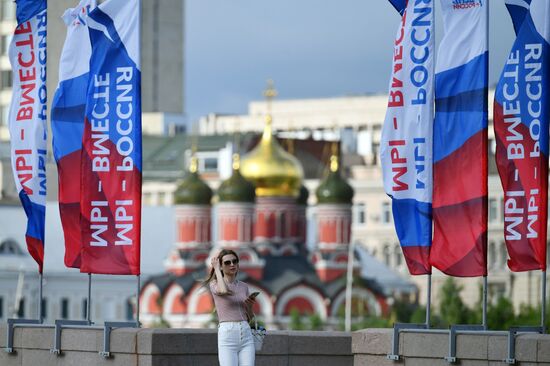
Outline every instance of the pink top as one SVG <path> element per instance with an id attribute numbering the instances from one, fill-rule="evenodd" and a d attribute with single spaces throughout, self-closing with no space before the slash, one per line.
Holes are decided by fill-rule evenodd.
<path id="1" fill-rule="evenodd" d="M 249 295 L 249 290 L 247 285 L 243 282 L 237 280 L 233 283 L 227 284 L 228 289 L 233 293 L 230 295 L 219 295 L 217 291 L 217 282 L 214 280 L 209 284 L 217 312 L 219 322 L 232 322 L 247 321 L 245 300 Z"/>

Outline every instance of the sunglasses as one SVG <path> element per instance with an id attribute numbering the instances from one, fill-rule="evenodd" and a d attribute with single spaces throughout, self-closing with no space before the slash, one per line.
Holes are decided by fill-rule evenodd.
<path id="1" fill-rule="evenodd" d="M 227 266 L 231 265 L 235 265 L 239 263 L 239 260 L 237 259 L 232 259 L 234 260 L 229 260 L 223 261 L 223 264 Z"/>

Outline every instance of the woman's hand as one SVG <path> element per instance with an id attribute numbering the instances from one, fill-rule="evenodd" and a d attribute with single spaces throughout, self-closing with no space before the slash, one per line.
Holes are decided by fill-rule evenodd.
<path id="1" fill-rule="evenodd" d="M 219 260 L 218 256 L 215 256 L 211 258 L 211 267 L 215 270 L 219 270 L 220 268 Z"/>

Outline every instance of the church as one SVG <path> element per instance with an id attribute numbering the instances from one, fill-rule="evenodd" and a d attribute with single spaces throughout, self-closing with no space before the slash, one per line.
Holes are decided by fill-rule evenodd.
<path id="1" fill-rule="evenodd" d="M 353 189 L 340 173 L 337 145 L 333 144 L 329 172 L 317 188 L 316 225 L 318 242 L 313 247 L 306 244 L 308 190 L 303 184 L 303 168 L 297 159 L 281 147 L 272 131 L 272 116 L 268 111 L 262 137 L 254 148 L 242 158 L 234 153 L 232 175 L 219 186 L 215 196 L 212 190 L 198 175 L 197 159 L 193 156 L 187 173 L 174 194 L 176 231 L 176 240 L 164 263 L 165 273 L 153 276 L 146 281 L 140 293 L 140 319 L 145 326 L 164 324 L 173 327 L 209 327 L 216 321 L 211 295 L 201 282 L 208 275 L 210 259 L 223 248 L 231 249 L 238 253 L 240 260 L 239 279 L 247 283 L 251 292 L 258 291 L 254 312 L 271 329 L 287 329 L 293 309 L 304 315 L 317 314 L 327 328 L 335 329 L 343 321 L 347 270 L 351 239 Z M 375 280 L 361 278 L 359 261 L 354 261 L 353 274 L 352 305 L 357 313 L 380 316 L 387 315 L 389 309 L 387 297 Z M 216 225 L 218 241 L 211 241 L 212 225 Z M 269 89 L 265 92 L 267 97 L 276 91 Z"/>

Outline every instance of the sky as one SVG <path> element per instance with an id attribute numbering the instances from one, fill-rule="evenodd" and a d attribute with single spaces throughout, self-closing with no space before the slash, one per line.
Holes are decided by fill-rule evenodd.
<path id="1" fill-rule="evenodd" d="M 267 79 L 273 79 L 280 99 L 337 97 L 370 93 L 386 93 L 390 74 L 393 42 L 401 18 L 387 0 L 278 0 L 269 2 L 261 0 L 186 0 L 185 49 L 185 106 L 187 116 L 192 122 L 209 113 L 245 114 L 250 101 L 262 99 Z M 490 85 L 495 85 L 514 39 L 512 25 L 502 0 L 490 0 Z M 441 19 L 436 1 L 436 42 L 441 38 Z"/>

